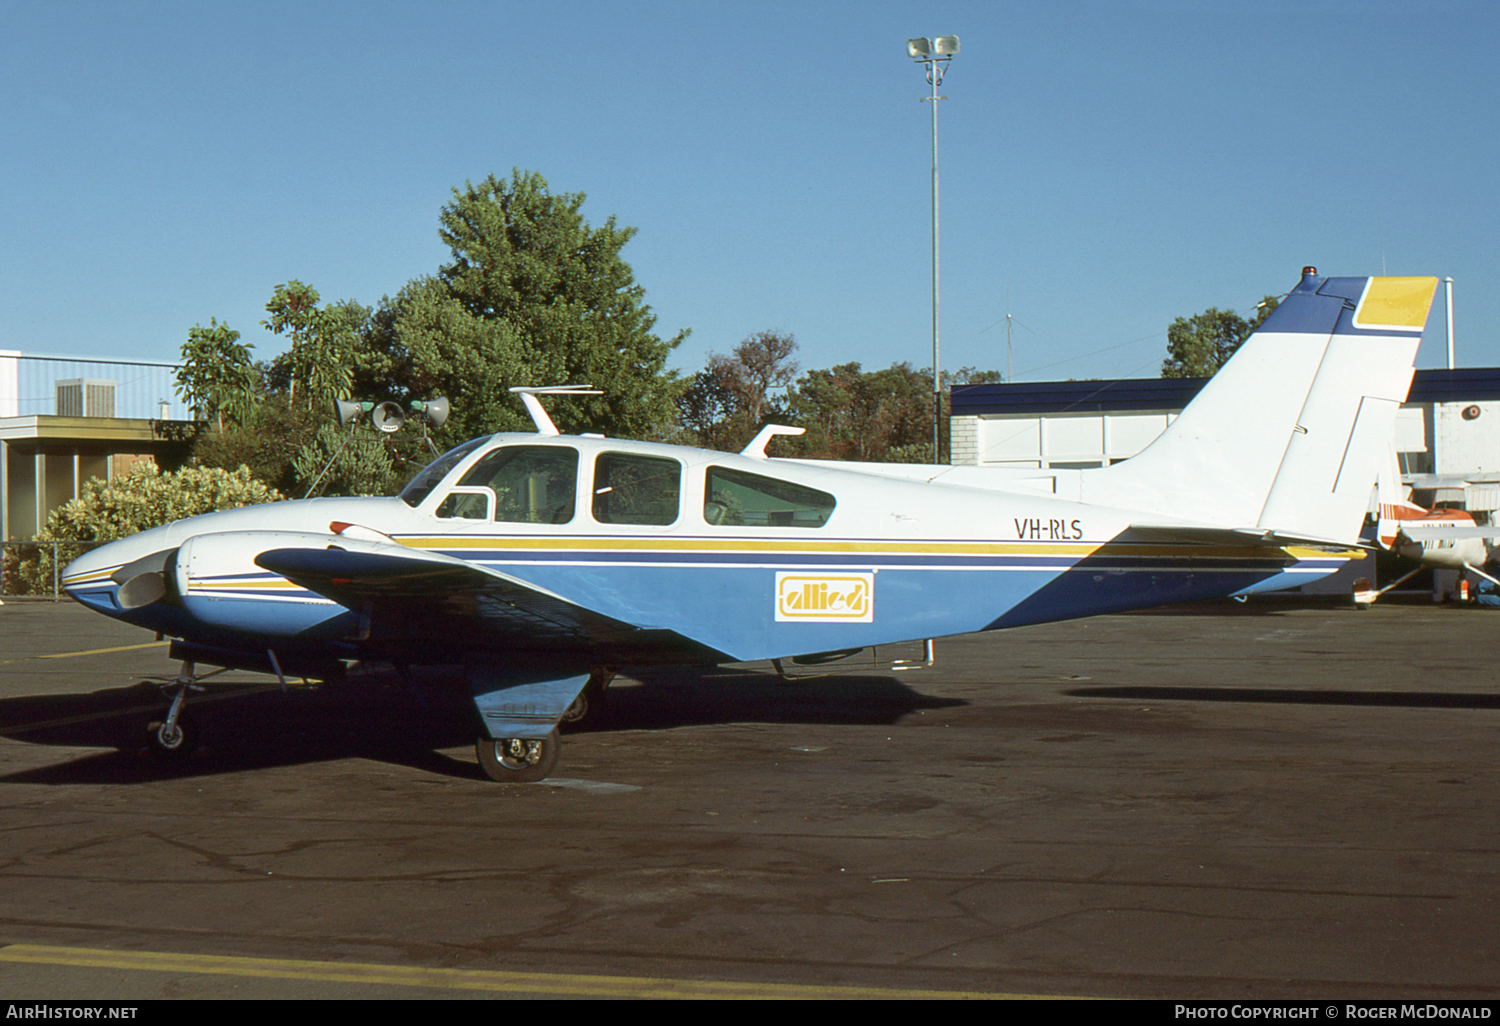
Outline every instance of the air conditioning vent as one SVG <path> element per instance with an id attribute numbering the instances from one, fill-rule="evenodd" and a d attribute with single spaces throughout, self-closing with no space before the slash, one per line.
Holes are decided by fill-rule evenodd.
<path id="1" fill-rule="evenodd" d="M 83 417 L 102 417 L 111 418 L 115 416 L 115 400 L 116 382 L 110 379 L 79 379 L 56 380 L 56 394 L 57 412 L 58 416 Z"/>

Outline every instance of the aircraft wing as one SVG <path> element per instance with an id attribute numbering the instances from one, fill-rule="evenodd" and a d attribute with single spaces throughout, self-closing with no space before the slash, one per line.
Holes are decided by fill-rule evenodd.
<path id="1" fill-rule="evenodd" d="M 474 563 L 393 543 L 329 537 L 326 542 L 268 549 L 255 556 L 254 563 L 359 614 L 368 624 L 372 640 L 417 641 L 429 646 L 457 646 L 458 652 L 480 647 L 562 652 L 618 663 L 666 657 L 670 661 L 699 661 L 707 651 L 702 646 L 672 631 L 654 629 L 604 615 L 522 579 Z"/>
<path id="2" fill-rule="evenodd" d="M 1500 526 L 1495 525 L 1483 526 L 1444 526 L 1440 523 L 1413 523 L 1397 521 L 1398 533 L 1415 542 L 1478 538 L 1483 539 L 1500 539 Z"/>

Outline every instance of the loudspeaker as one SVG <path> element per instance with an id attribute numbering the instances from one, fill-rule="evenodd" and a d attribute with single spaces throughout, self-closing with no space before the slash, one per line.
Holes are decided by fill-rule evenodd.
<path id="1" fill-rule="evenodd" d="M 436 430 L 441 427 L 450 414 L 451 408 L 448 398 L 441 397 L 424 403 L 422 411 L 432 429 Z"/>
<path id="2" fill-rule="evenodd" d="M 380 431 L 386 433 L 392 433 L 400 429 L 405 419 L 405 415 L 400 406 L 393 402 L 383 402 L 374 409 L 371 420 L 372 424 Z"/>
<path id="3" fill-rule="evenodd" d="M 347 426 L 369 407 L 364 403 L 335 400 L 334 404 L 336 416 L 341 426 Z"/>

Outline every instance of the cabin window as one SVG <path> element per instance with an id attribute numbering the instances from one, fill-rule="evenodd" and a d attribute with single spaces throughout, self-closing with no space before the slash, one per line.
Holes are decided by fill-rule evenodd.
<path id="1" fill-rule="evenodd" d="M 591 512 L 595 521 L 605 524 L 668 525 L 679 519 L 682 467 L 675 459 L 606 451 L 596 458 Z"/>
<path id="2" fill-rule="evenodd" d="M 428 464 L 407 484 L 399 494 L 400 498 L 410 506 L 415 507 L 421 503 L 453 468 L 485 441 L 486 437 L 480 437 L 451 449 Z"/>
<path id="3" fill-rule="evenodd" d="M 435 515 L 440 518 L 483 520 L 490 520 L 490 503 L 493 495 L 488 488 L 466 488 L 458 486 L 451 490 L 438 507 Z"/>
<path id="4" fill-rule="evenodd" d="M 498 522 L 561 524 L 570 522 L 574 518 L 578 459 L 576 450 L 563 446 L 509 446 L 490 453 L 472 467 L 443 501 L 436 514 L 441 517 L 472 519 L 491 518 Z"/>
<path id="5" fill-rule="evenodd" d="M 708 524 L 730 526 L 776 526 L 817 528 L 826 523 L 836 504 L 834 496 L 818 490 L 776 479 L 711 465 L 707 472 L 703 517 Z"/>

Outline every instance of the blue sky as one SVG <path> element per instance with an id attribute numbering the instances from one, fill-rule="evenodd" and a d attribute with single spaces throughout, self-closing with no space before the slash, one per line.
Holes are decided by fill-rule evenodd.
<path id="1" fill-rule="evenodd" d="M 436 220 L 453 187 L 516 168 L 539 171 L 555 191 L 586 192 L 585 215 L 638 228 L 625 252 L 665 335 L 693 329 L 671 364 L 689 373 L 755 330 L 795 333 L 801 366 L 930 364 L 929 111 L 923 74 L 903 53 L 909 36 L 960 35 L 940 107 L 943 367 L 1006 367 L 1004 315 L 1012 312 L 1016 380 L 1156 375 L 1171 319 L 1213 306 L 1248 313 L 1264 294 L 1289 290 L 1307 262 L 1330 274 L 1432 274 L 1453 277 L 1459 365 L 1500 366 L 1500 198 L 1499 4 L 1477 2 L 1105 2 L 607 2 L 118 3 L 0 0 L 0 350 L 172 359 L 194 324 L 226 320 L 265 358 L 282 347 L 259 323 L 273 287 L 292 278 L 371 306 L 445 260 Z M 1445 363 L 1441 292 L 1418 365 Z"/>

